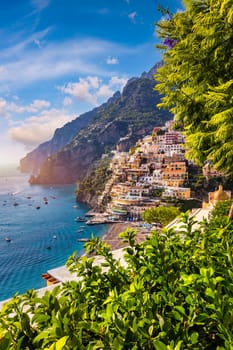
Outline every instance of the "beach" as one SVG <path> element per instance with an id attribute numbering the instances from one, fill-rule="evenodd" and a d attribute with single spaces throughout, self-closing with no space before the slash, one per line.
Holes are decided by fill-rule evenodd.
<path id="1" fill-rule="evenodd" d="M 118 223 L 110 224 L 110 225 L 107 231 L 102 238 L 102 240 L 103 240 L 110 245 L 112 250 L 115 250 L 124 247 L 128 245 L 128 243 L 124 243 L 121 241 L 123 240 L 118 237 L 119 233 L 123 232 L 124 231 L 128 228 L 132 228 L 136 230 L 137 230 L 137 234 L 135 238 L 136 242 L 139 243 L 144 241 L 149 234 L 149 231 L 144 228 L 145 227 L 140 226 L 140 223 L 136 223 L 124 222 L 122 223 Z"/>

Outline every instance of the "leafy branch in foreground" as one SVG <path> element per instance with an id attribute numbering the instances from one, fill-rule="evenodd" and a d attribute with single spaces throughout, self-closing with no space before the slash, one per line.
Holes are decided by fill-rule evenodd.
<path id="1" fill-rule="evenodd" d="M 211 161 L 217 169 L 228 174 L 233 174 L 233 155 L 232 148 L 233 144 L 232 129 L 232 123 L 233 107 L 232 103 L 233 81 L 232 67 L 233 59 L 232 51 L 233 29 L 232 1 L 214 0 L 189 0 L 184 2 L 184 11 L 177 12 L 172 16 L 163 17 L 157 24 L 157 31 L 163 44 L 158 47 L 163 50 L 163 66 L 159 68 L 155 78 L 157 82 L 155 89 L 164 95 L 158 107 L 168 108 L 175 116 L 176 123 L 181 125 L 185 133 L 188 150 L 187 155 L 196 162 L 202 164 L 207 159 Z"/>
<path id="2" fill-rule="evenodd" d="M 154 232 L 151 237 L 141 244 L 135 242 L 135 230 L 128 230 L 120 235 L 130 245 L 124 249 L 125 263 L 123 267 L 105 243 L 94 238 L 88 247 L 95 251 L 100 261 L 97 265 L 93 257 L 84 256 L 77 258 L 74 254 L 69 260 L 68 266 L 80 277 L 75 281 L 68 282 L 56 287 L 41 298 L 32 290 L 24 295 L 15 297 L 2 308 L 0 315 L 0 348 L 5 350 L 14 349 L 45 349 L 49 350 L 70 349 L 146 349 L 166 350 L 207 349 L 230 350 L 233 346 L 232 324 L 233 320 L 233 259 L 232 255 L 233 241 L 233 222 L 220 210 L 217 215 L 213 215 L 209 224 L 193 231 L 191 227 L 191 221 L 187 220 L 187 215 L 182 215 L 184 222 L 181 235 L 172 229 L 163 229 L 160 233 Z"/>

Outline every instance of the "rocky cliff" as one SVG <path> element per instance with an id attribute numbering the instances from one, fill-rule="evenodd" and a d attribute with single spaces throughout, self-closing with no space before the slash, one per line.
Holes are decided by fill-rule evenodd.
<path id="1" fill-rule="evenodd" d="M 146 73 L 143 73 L 141 77 L 130 79 L 121 93 L 118 92 L 104 104 L 90 112 L 86 113 L 78 118 L 83 121 L 82 127 L 76 119 L 73 123 L 77 123 L 76 134 L 73 129 L 70 142 L 66 144 L 59 143 L 59 148 L 54 154 L 50 154 L 48 145 L 44 156 L 46 155 L 46 159 L 41 166 L 39 176 L 31 176 L 31 183 L 49 184 L 52 183 L 72 183 L 78 180 L 82 180 L 85 174 L 102 155 L 114 149 L 118 145 L 120 149 L 127 151 L 136 141 L 152 131 L 155 126 L 163 125 L 166 120 L 171 119 L 171 115 L 166 111 L 157 110 L 156 105 L 160 101 L 160 96 L 154 89 L 155 82 L 152 78 L 153 74 Z M 31 165 L 30 159 L 28 156 L 20 163 Z M 54 144 L 57 139 L 56 132 L 53 138 L 49 145 Z M 59 129 L 59 133 L 63 133 L 67 129 L 67 125 L 63 128 Z M 37 150 L 33 151 L 39 155 L 41 145 Z M 153 67 L 152 72 L 155 68 Z"/>
<path id="2" fill-rule="evenodd" d="M 20 168 L 21 172 L 27 172 L 35 175 L 39 173 L 40 168 L 45 161 L 50 157 L 60 150 L 66 145 L 70 143 L 80 130 L 88 125 L 94 117 L 96 113 L 96 109 L 95 109 L 87 113 L 81 115 L 72 121 L 64 125 L 63 127 L 56 130 L 51 140 L 43 143 L 34 150 L 26 155 L 23 159 L 20 160 Z"/>

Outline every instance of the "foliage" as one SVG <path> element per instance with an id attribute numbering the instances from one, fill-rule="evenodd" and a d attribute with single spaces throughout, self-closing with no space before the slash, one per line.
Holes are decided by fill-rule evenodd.
<path id="1" fill-rule="evenodd" d="M 202 164 L 207 159 L 213 163 L 216 169 L 233 174 L 233 139 L 232 135 L 233 113 L 232 97 L 233 87 L 233 49 L 232 45 L 233 37 L 233 9 L 231 0 L 205 0 L 201 1 L 191 0 L 185 0 L 185 11 L 164 17 L 157 25 L 157 31 L 164 43 L 159 46 L 163 51 L 163 58 L 164 64 L 158 71 L 155 77 L 158 82 L 155 88 L 164 95 L 161 103 L 157 106 L 168 108 L 175 116 L 176 121 L 183 126 L 186 137 L 187 145 L 190 149 L 187 154 L 193 160 Z M 172 46 L 167 44 L 168 39 L 173 42 Z"/>
<path id="2" fill-rule="evenodd" d="M 219 202 L 218 202 L 214 208 L 211 213 L 212 217 L 215 218 L 225 216 L 227 216 L 229 213 L 230 208 L 233 201 L 232 199 L 230 199 L 225 201 Z"/>
<path id="3" fill-rule="evenodd" d="M 194 208 L 200 208 L 202 204 L 200 200 L 196 199 L 179 199 L 177 202 L 177 206 L 179 207 L 181 212 L 185 212 Z"/>
<path id="4" fill-rule="evenodd" d="M 109 167 L 111 159 L 112 158 L 104 158 L 100 160 L 95 164 L 95 165 L 86 175 L 79 187 L 76 193 L 78 199 L 82 199 L 82 196 L 86 196 L 86 194 L 93 196 L 91 197 L 100 195 L 103 191 L 106 183 L 109 178 L 111 177 L 112 173 L 111 169 Z"/>
<path id="5" fill-rule="evenodd" d="M 44 350 L 120 349 L 161 350 L 195 350 L 204 349 L 231 350 L 233 346 L 233 334 L 232 330 L 233 316 L 233 274 L 232 269 L 233 221 L 227 219 L 219 225 L 215 218 L 208 224 L 197 230 L 192 229 L 193 220 L 183 213 L 182 236 L 170 229 L 164 229 L 161 234 L 154 232 L 151 237 L 141 244 L 135 242 L 136 231 L 129 229 L 120 235 L 124 241 L 128 241 L 129 245 L 125 250 L 126 267 L 121 266 L 119 260 L 115 260 L 108 246 L 97 238 L 87 244 L 87 254 L 94 251 L 105 258 L 103 264 L 96 265 L 93 258 L 72 256 L 68 262 L 68 267 L 79 275 L 79 280 L 65 283 L 40 297 L 33 291 L 28 291 L 25 295 L 14 298 L 5 305 L 0 314 L 0 350 Z"/>
<path id="6" fill-rule="evenodd" d="M 149 223 L 153 223 L 154 222 L 159 223 L 163 226 L 167 225 L 170 222 L 178 216 L 180 212 L 178 208 L 171 206 L 172 207 L 166 206 L 160 206 L 158 207 L 147 209 L 143 212 L 142 216 L 143 220 Z"/>

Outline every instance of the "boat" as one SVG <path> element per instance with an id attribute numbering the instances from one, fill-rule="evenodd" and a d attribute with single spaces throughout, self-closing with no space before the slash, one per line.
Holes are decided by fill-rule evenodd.
<path id="1" fill-rule="evenodd" d="M 37 206 L 36 208 L 37 210 L 40 209 L 40 206 Z"/>
<path id="2" fill-rule="evenodd" d="M 6 237 L 5 239 L 7 242 L 11 242 L 11 238 L 10 237 Z"/>
<path id="3" fill-rule="evenodd" d="M 77 230 L 78 233 L 84 232 L 84 230 L 82 229 Z"/>
<path id="4" fill-rule="evenodd" d="M 77 222 L 85 222 L 88 220 L 84 217 L 76 217 L 75 220 Z"/>
<path id="5" fill-rule="evenodd" d="M 76 240 L 78 241 L 76 242 L 86 242 L 91 241 L 87 238 L 81 238 Z"/>

